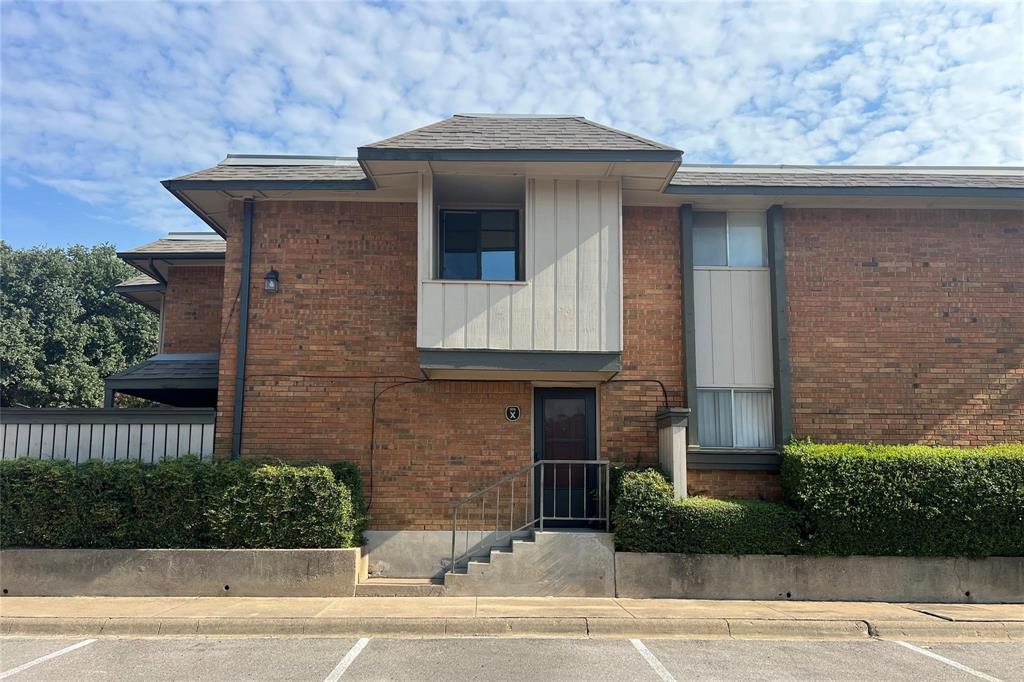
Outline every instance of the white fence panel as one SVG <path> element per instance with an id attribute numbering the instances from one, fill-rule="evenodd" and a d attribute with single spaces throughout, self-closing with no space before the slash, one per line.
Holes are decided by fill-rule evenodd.
<path id="1" fill-rule="evenodd" d="M 4 409 L 0 416 L 0 456 L 3 460 L 27 457 L 42 459 L 64 459 L 78 463 L 92 459 L 117 460 L 130 460 L 149 463 L 191 455 L 207 460 L 213 457 L 215 418 L 215 411 L 210 409 L 28 409 Z"/>

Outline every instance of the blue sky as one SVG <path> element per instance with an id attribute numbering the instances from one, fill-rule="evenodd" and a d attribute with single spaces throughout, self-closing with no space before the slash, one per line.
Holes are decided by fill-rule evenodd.
<path id="1" fill-rule="evenodd" d="M 152 2 L 2 3 L 2 166 L 0 236 L 17 247 L 110 241 L 121 247 L 136 246 L 170 230 L 205 229 L 203 224 L 159 186 L 159 180 L 213 165 L 229 153 L 353 154 L 357 146 L 460 112 L 575 113 L 680 147 L 690 162 L 986 165 L 1024 165 L 1024 3 L 780 2 L 750 3 L 511 3 L 164 3 Z"/>

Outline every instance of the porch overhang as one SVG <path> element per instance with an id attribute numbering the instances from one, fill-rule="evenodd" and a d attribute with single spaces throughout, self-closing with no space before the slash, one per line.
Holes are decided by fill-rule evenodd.
<path id="1" fill-rule="evenodd" d="M 621 352 L 514 351 L 494 350 L 453 350 L 420 348 L 420 368 L 430 379 L 513 381 L 564 381 L 569 382 L 606 381 L 621 370 Z"/>
<path id="2" fill-rule="evenodd" d="M 104 385 L 108 403 L 112 403 L 113 393 L 120 393 L 150 400 L 175 407 L 216 407 L 219 364 L 219 354 L 160 354 L 152 357 L 134 366 L 105 378 Z"/>

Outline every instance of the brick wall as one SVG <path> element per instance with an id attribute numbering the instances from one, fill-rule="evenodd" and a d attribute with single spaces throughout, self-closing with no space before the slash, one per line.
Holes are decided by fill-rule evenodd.
<path id="1" fill-rule="evenodd" d="M 1024 212 L 977 210 L 786 210 L 786 258 L 794 433 L 821 441 L 919 442 L 965 445 L 1024 440 Z"/>
<path id="2" fill-rule="evenodd" d="M 614 462 L 629 463 L 658 464 L 657 435 L 654 415 L 663 402 L 662 390 L 655 382 L 637 380 L 659 379 L 667 388 L 670 405 L 683 405 L 683 379 L 684 371 L 678 210 L 671 207 L 623 207 L 623 342 L 622 369 L 615 379 L 623 381 L 603 385 L 599 391 L 600 417 L 600 442 L 603 456 Z"/>
<path id="3" fill-rule="evenodd" d="M 450 527 L 450 503 L 533 461 L 530 425 L 531 387 L 521 382 L 439 382 L 398 384 L 420 376 L 416 346 L 416 208 L 414 204 L 301 202 L 259 202 L 255 208 L 243 455 L 357 462 L 372 498 L 373 529 L 442 530 Z M 221 357 L 216 451 L 230 452 L 237 325 L 236 295 L 240 279 L 239 239 L 228 238 L 224 307 L 228 341 Z M 273 266 L 280 271 L 281 292 L 272 296 L 262 290 L 262 274 Z M 379 395 L 373 436 L 375 443 L 372 475 L 369 460 L 373 395 Z M 505 421 L 504 407 L 515 403 L 523 407 L 523 417 L 516 424 Z M 241 202 L 232 207 L 232 237 L 240 232 Z"/>
<path id="4" fill-rule="evenodd" d="M 222 265 L 210 266 L 176 266 L 169 268 L 163 310 L 162 353 L 215 353 L 220 350 L 221 310 L 223 303 L 223 285 L 224 269 Z"/>

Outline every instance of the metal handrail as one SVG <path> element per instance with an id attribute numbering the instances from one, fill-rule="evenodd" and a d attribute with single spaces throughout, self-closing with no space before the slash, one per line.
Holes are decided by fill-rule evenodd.
<path id="1" fill-rule="evenodd" d="M 543 530 L 545 520 L 559 521 L 604 522 L 607 531 L 610 525 L 609 503 L 610 487 L 610 469 L 608 460 L 558 460 L 548 459 L 537 461 L 511 473 L 451 505 L 452 517 L 451 562 L 447 571 L 454 572 L 459 562 L 470 558 L 477 552 L 488 551 L 499 543 L 528 528 L 536 526 Z M 558 497 L 553 498 L 553 514 L 545 514 L 545 467 L 555 467 L 553 474 L 557 483 L 557 469 L 559 465 L 572 465 L 584 467 L 582 488 L 585 496 L 590 489 L 587 483 L 587 471 L 590 466 L 598 467 L 597 477 L 594 482 L 597 493 L 597 515 L 589 515 L 586 496 L 583 501 L 583 515 L 573 514 L 572 482 L 573 476 L 570 469 L 568 489 L 569 495 L 568 515 L 558 515 Z M 463 553 L 457 555 L 457 542 L 459 513 L 467 504 L 480 500 L 479 532 L 484 532 L 483 523 L 486 510 L 486 495 L 492 491 L 496 499 L 494 513 L 495 523 L 491 542 L 485 545 L 483 539 L 471 549 L 469 545 L 470 527 L 466 527 L 466 547 Z M 533 507 L 533 517 L 516 527 L 516 480 L 525 474 L 529 475 L 527 481 L 529 493 L 524 504 Z M 508 530 L 501 529 L 501 487 L 512 482 L 508 516 Z M 540 498 L 538 505 L 534 480 L 539 466 Z"/>

